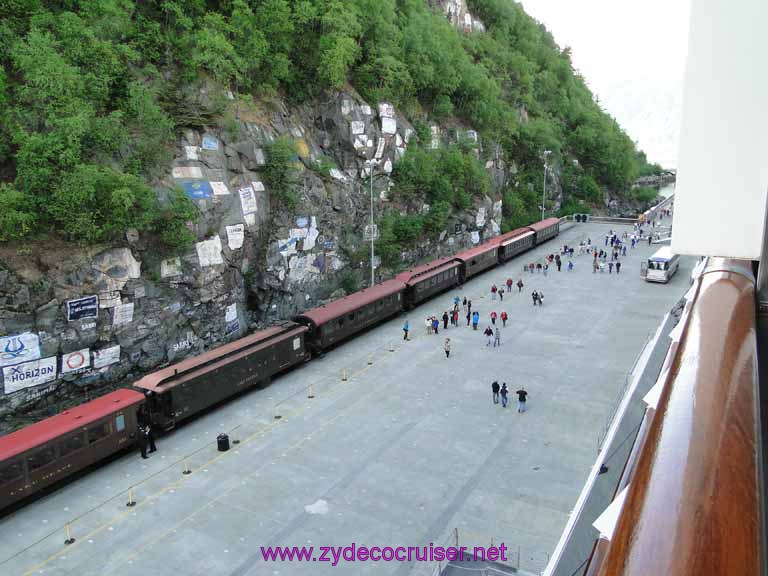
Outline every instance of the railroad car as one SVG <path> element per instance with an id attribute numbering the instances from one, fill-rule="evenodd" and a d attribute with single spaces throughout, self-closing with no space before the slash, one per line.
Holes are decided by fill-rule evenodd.
<path id="1" fill-rule="evenodd" d="M 285 321 L 194 357 L 189 358 L 145 376 L 133 384 L 136 389 L 148 392 L 148 406 L 153 424 L 167 431 L 175 427 L 178 422 L 191 417 L 249 388 L 259 385 L 266 385 L 274 375 L 308 359 L 304 341 L 307 328 L 301 324 Z"/>
<path id="2" fill-rule="evenodd" d="M 345 339 L 388 318 L 401 312 L 403 308 L 403 294 L 406 287 L 405 282 L 396 279 L 389 280 L 318 307 L 303 312 L 294 318 L 295 322 L 302 324 L 308 329 L 307 340 L 311 351 L 317 354 L 330 348 Z"/>
<path id="3" fill-rule="evenodd" d="M 120 389 L 4 436 L 0 437 L 0 511 L 87 467 L 135 444 L 138 424 L 138 412 L 145 399 L 142 393 L 129 389 Z"/>
<path id="4" fill-rule="evenodd" d="M 499 263 L 504 263 L 517 255 L 530 249 L 534 246 L 534 242 L 536 238 L 535 231 L 528 227 L 522 227 L 506 233 L 499 237 L 498 242 L 498 259 Z"/>
<path id="5" fill-rule="evenodd" d="M 395 277 L 406 284 L 404 308 L 406 310 L 413 308 L 418 304 L 452 287 L 460 284 L 464 264 L 452 257 L 444 257 L 399 274 Z"/>
<path id="6" fill-rule="evenodd" d="M 498 264 L 498 238 L 495 238 L 490 241 L 461 252 L 455 255 L 454 258 L 462 263 L 460 278 L 461 285 L 468 279 Z"/>
<path id="7" fill-rule="evenodd" d="M 534 223 L 529 226 L 536 234 L 536 238 L 534 244 L 537 246 L 559 234 L 559 226 L 560 222 L 558 218 L 549 218 L 542 221 Z"/>

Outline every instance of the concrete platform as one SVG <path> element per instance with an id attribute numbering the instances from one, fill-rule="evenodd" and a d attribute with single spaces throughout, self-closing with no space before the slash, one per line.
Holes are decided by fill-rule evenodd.
<path id="1" fill-rule="evenodd" d="M 158 441 L 158 452 L 143 461 L 136 452 L 117 459 L 0 521 L 0 573 L 4 575 L 39 574 L 89 576 L 200 574 L 229 576 L 337 574 L 428 575 L 438 570 L 434 563 L 342 562 L 337 567 L 315 562 L 266 562 L 261 557 L 260 546 L 407 546 L 442 545 L 481 546 L 505 544 L 513 553 L 507 564 L 535 574 L 544 569 L 596 456 L 598 437 L 634 360 L 667 311 L 685 293 L 694 259 L 683 259 L 680 270 L 669 285 L 648 284 L 639 277 L 640 261 L 658 248 L 643 244 L 623 259 L 622 275 L 592 274 L 589 256 L 574 257 L 575 271 L 523 276 L 521 265 L 589 235 L 600 244 L 609 225 L 578 224 L 563 232 L 560 237 L 468 283 L 461 292 L 449 292 L 408 314 L 414 339 L 403 342 L 401 316 L 274 381 L 270 387 L 249 393 L 184 426 Z M 499 349 L 488 348 L 481 333 L 462 326 L 427 337 L 423 318 L 448 310 L 456 294 L 470 296 L 486 327 L 491 310 L 506 310 L 510 317 Z M 506 381 L 513 392 L 523 384 L 530 393 L 528 413 L 491 404 L 490 382 Z M 502 303 L 490 300 L 490 284 L 502 285 L 509 275 L 525 279 L 524 294 L 510 293 Z M 217 453 L 214 437 L 225 430 L 237 441 L 229 452 Z M 533 288 L 545 292 L 544 307 L 534 309 L 530 295 Z M 64 523 L 70 522 L 75 543 L 65 547 Z M 443 353 L 444 335 L 453 342 L 450 360 Z M 125 507 L 130 487 L 138 505 Z M 310 382 L 315 399 L 307 399 Z M 186 463 L 193 473 L 182 474 Z"/>

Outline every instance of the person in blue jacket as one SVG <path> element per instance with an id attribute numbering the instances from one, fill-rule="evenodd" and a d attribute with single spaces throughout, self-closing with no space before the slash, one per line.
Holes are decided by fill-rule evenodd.
<path id="1" fill-rule="evenodd" d="M 406 319 L 402 327 L 404 334 L 403 340 L 408 340 L 409 324 L 408 320 Z"/>

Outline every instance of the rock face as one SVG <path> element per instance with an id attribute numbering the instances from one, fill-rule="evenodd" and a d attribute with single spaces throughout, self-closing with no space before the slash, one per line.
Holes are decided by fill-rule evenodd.
<path id="1" fill-rule="evenodd" d="M 371 197 L 368 175 L 374 170 L 373 210 L 378 215 L 389 206 L 390 172 L 416 134 L 408 119 L 388 103 L 368 104 L 351 90 L 329 96 L 327 100 L 291 110 L 280 102 L 265 106 L 236 104 L 236 125 L 181 132 L 174 160 L 166 175 L 155 182 L 160 199 L 171 186 L 180 186 L 199 208 L 200 216 L 193 229 L 198 241 L 189 249 L 178 254 L 160 253 L 149 239 L 130 229 L 122 242 L 86 249 L 61 242 L 35 245 L 22 254 L 15 246 L 0 246 L 0 368 L 3 378 L 3 393 L 0 397 L 0 433 L 132 381 L 142 373 L 198 353 L 336 296 L 343 276 L 369 265 L 351 259 L 363 242 L 363 230 L 369 220 Z M 476 140 L 494 184 L 493 197 L 478 199 L 470 210 L 456 215 L 437 241 L 427 242 L 402 255 L 403 265 L 454 252 L 500 233 L 502 206 L 500 191 L 515 168 L 505 166 L 498 145 L 481 142 L 473 129 L 447 129 L 432 125 L 430 147 L 441 147 L 464 137 Z M 267 147 L 278 136 L 288 136 L 297 144 L 297 207 L 294 213 L 283 209 L 273 199 L 263 177 Z M 48 375 L 31 380 L 24 375 L 28 368 L 42 368 Z"/>

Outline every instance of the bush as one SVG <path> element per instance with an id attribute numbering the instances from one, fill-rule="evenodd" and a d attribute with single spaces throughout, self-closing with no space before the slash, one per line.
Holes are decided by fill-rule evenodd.
<path id="1" fill-rule="evenodd" d="M 286 207 L 291 211 L 295 210 L 297 199 L 293 187 L 295 183 L 295 164 L 296 150 L 293 142 L 286 138 L 277 138 L 275 141 L 265 147 L 266 155 L 266 164 L 263 170 L 264 182 L 268 186 L 268 190 L 275 202 L 275 206 L 281 205 Z"/>
<path id="2" fill-rule="evenodd" d="M 657 189 L 650 187 L 638 187 L 631 190 L 631 197 L 633 200 L 642 204 L 651 204 L 658 198 L 659 194 Z"/>
<path id="3" fill-rule="evenodd" d="M 357 274 L 354 271 L 348 270 L 346 272 L 342 273 L 340 278 L 339 285 L 345 292 L 347 294 L 351 294 L 358 291 L 360 286 L 360 280 Z"/>
<path id="4" fill-rule="evenodd" d="M 195 234 L 190 230 L 189 223 L 197 220 L 199 213 L 197 208 L 180 188 L 173 188 L 168 195 L 168 203 L 161 213 L 160 220 L 161 239 L 164 244 L 170 248 L 179 249 L 190 246 L 196 239 Z"/>

